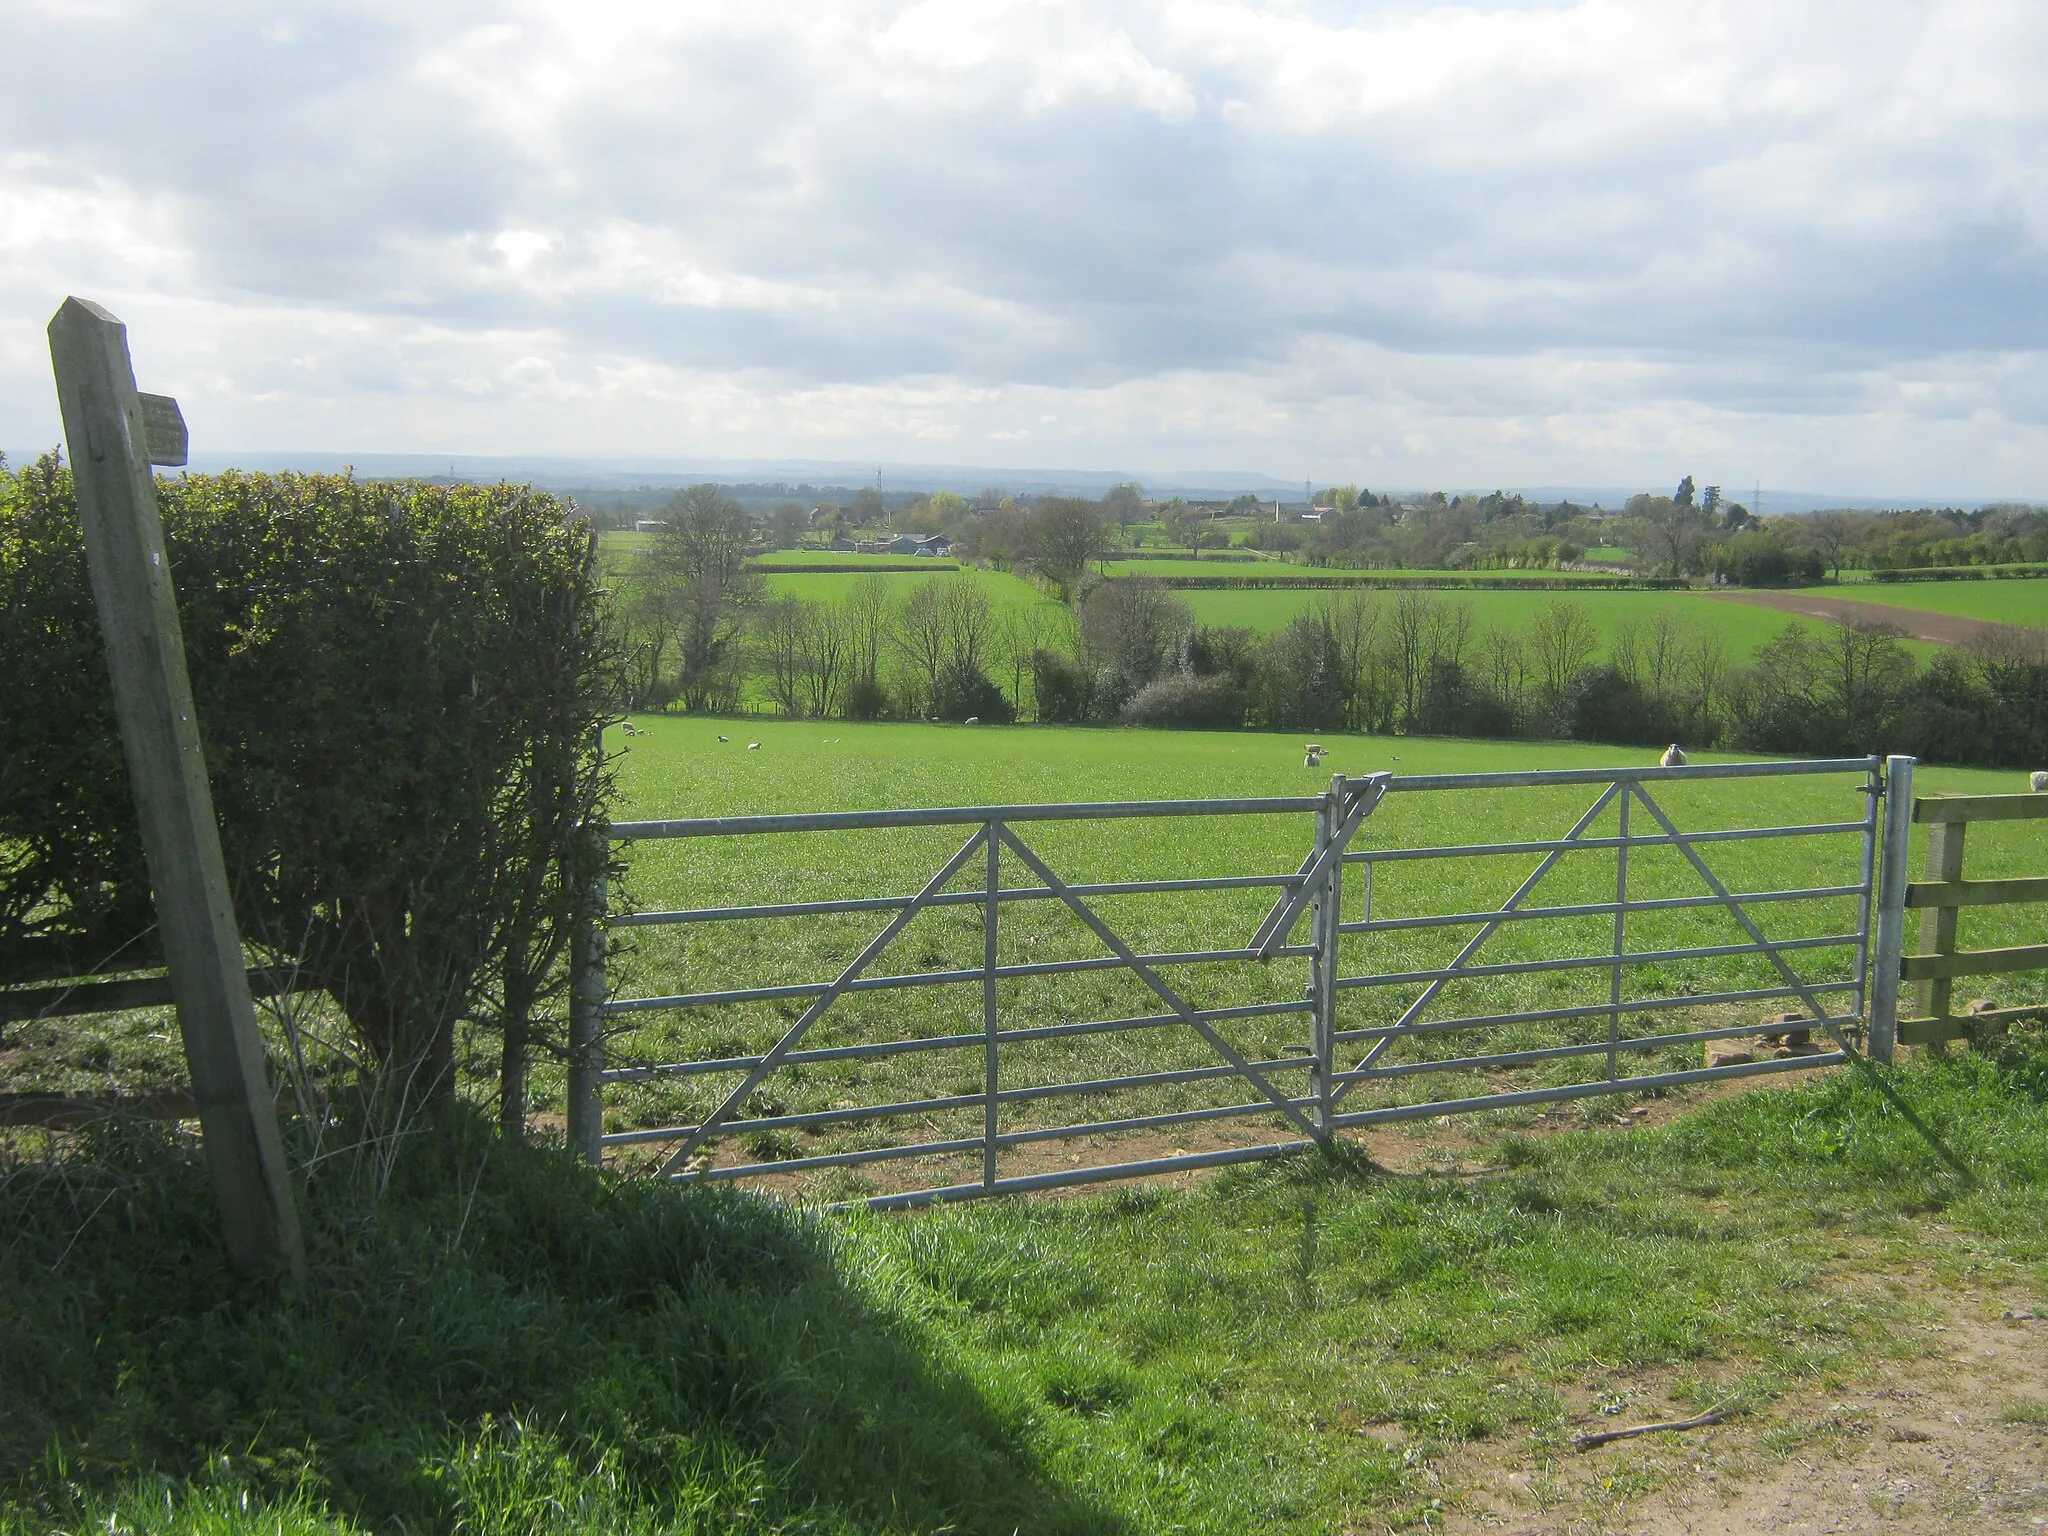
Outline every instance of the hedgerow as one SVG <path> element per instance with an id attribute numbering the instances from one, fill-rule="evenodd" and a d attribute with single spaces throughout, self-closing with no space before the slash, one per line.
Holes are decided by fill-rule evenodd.
<path id="1" fill-rule="evenodd" d="M 514 1088 L 531 1028 L 560 983 L 579 894 L 609 855 L 579 829 L 602 813 L 611 789 L 596 736 L 619 694 L 613 646 L 604 619 L 593 535 L 561 500 L 523 488 L 231 473 L 163 481 L 158 491 L 195 701 L 238 918 L 246 938 L 336 1000 L 366 1060 L 414 1093 L 448 1091 L 455 1023 L 466 1016 L 504 1027 Z M 0 792 L 0 976 L 76 975 L 149 960 L 153 910 L 86 569 L 71 473 L 52 454 L 0 478 Z"/>

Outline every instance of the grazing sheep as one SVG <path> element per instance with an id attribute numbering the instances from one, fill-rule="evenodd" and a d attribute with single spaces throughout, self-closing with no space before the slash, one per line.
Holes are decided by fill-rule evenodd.
<path id="1" fill-rule="evenodd" d="M 1326 754 L 1325 748 L 1317 743 L 1310 743 L 1306 745 L 1304 763 L 1305 767 L 1314 768 L 1318 766 Z"/>
<path id="2" fill-rule="evenodd" d="M 2034 771 L 2030 777 L 2030 790 L 2037 793 L 2048 792 L 2048 771 Z"/>
<path id="3" fill-rule="evenodd" d="M 725 735 L 721 734 L 717 736 L 717 740 L 721 743 L 725 743 L 729 741 L 729 738 Z"/>
<path id="4" fill-rule="evenodd" d="M 752 751 L 760 749 L 760 742 L 749 742 L 746 746 L 746 750 Z"/>
<path id="5" fill-rule="evenodd" d="M 966 725 L 977 725 L 981 722 L 978 716 L 972 716 L 966 718 L 963 723 Z"/>
<path id="6" fill-rule="evenodd" d="M 1660 765 L 1667 768 L 1687 765 L 1687 757 L 1677 743 L 1671 743 L 1660 758 Z"/>

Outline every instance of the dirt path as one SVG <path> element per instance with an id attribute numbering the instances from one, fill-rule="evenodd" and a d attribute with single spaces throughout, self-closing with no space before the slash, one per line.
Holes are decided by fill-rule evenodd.
<path id="1" fill-rule="evenodd" d="M 1507 1536 L 1745 1536 L 1751 1532 L 1883 1533 L 1887 1536 L 1959 1536 L 1963 1533 L 2038 1533 L 2048 1528 L 2048 1314 L 2015 1294 L 1953 1296 L 1944 1304 L 1925 1292 L 1927 1353 L 1780 1400 L 1763 1416 L 1695 1432 L 1650 1436 L 1539 1464 L 1446 1467 L 1447 1532 Z M 1589 1427 L 1681 1416 L 1686 1410 L 1662 1401 L 1656 1382 L 1639 1382 L 1625 1422 L 1587 1417 Z"/>
<path id="2" fill-rule="evenodd" d="M 1980 634 L 2001 627 L 1987 621 L 1860 600 L 1820 597 L 1799 593 L 1764 591 L 1730 591 L 1708 594 L 1719 600 L 1739 602 L 1814 618 L 1894 625 L 1912 639 L 1949 646 L 1964 645 Z"/>

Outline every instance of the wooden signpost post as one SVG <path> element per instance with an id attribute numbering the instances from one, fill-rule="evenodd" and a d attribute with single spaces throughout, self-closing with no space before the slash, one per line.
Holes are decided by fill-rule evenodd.
<path id="1" fill-rule="evenodd" d="M 302 1244 L 220 845 L 192 699 L 151 465 L 186 462 L 186 431 L 175 400 L 137 392 L 123 324 L 98 305 L 69 297 L 49 325 L 52 357 L 91 575 L 169 977 L 230 1260 L 241 1272 L 303 1271 Z"/>

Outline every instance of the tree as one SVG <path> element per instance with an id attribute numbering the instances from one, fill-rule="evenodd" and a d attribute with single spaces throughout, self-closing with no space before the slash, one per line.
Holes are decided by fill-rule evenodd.
<path id="1" fill-rule="evenodd" d="M 857 526 L 872 526 L 882 521 L 886 515 L 886 508 L 881 492 L 873 487 L 864 487 L 856 492 L 847 510 L 849 519 Z"/>
<path id="2" fill-rule="evenodd" d="M 765 523 L 766 540 L 771 548 L 786 549 L 797 547 L 811 527 L 809 511 L 796 501 L 782 503 L 770 512 Z"/>
<path id="3" fill-rule="evenodd" d="M 1827 563 L 1831 577 L 1839 583 L 1845 553 L 1851 546 L 1855 529 L 1854 520 L 1847 514 L 1840 512 L 1821 512 L 1803 520 L 1802 529 L 1807 539 Z"/>
<path id="4" fill-rule="evenodd" d="M 1125 529 L 1144 519 L 1147 510 L 1142 486 L 1134 482 L 1124 482 L 1113 486 L 1104 496 L 1102 505 L 1106 516 Z"/>
<path id="5" fill-rule="evenodd" d="M 1189 549 L 1199 555 L 1199 542 L 1202 534 L 1213 520 L 1207 512 L 1191 506 L 1177 498 L 1168 505 L 1164 520 L 1166 533 L 1173 542 Z"/>
<path id="6" fill-rule="evenodd" d="M 1598 651 L 1599 633 L 1584 605 L 1567 600 L 1552 600 L 1537 610 L 1528 627 L 1528 645 L 1539 694 L 1547 715 L 1555 717 L 1573 680 Z"/>
<path id="7" fill-rule="evenodd" d="M 1105 709 L 1115 709 L 1167 670 L 1194 623 L 1193 612 L 1156 578 L 1135 577 L 1101 581 L 1092 587 L 1081 605 L 1081 623 L 1087 658 L 1097 671 L 1097 694 Z"/>
<path id="8" fill-rule="evenodd" d="M 731 707 L 738 697 L 738 666 L 748 610 L 761 594 L 762 581 L 746 567 L 753 543 L 753 527 L 739 503 L 714 484 L 698 484 L 676 495 L 666 508 L 667 524 L 644 556 L 647 581 L 669 606 L 681 655 L 680 692 L 687 710 Z"/>
<path id="9" fill-rule="evenodd" d="M 1672 499 L 1677 505 L 1689 508 L 1694 505 L 1695 483 L 1692 476 L 1687 474 L 1676 489 Z"/>
<path id="10" fill-rule="evenodd" d="M 1034 569 L 1060 591 L 1063 600 L 1071 601 L 1088 563 L 1104 551 L 1107 541 L 1101 510 L 1095 503 L 1075 498 L 1050 497 L 1043 500 L 1032 523 L 1029 559 Z"/>

